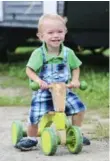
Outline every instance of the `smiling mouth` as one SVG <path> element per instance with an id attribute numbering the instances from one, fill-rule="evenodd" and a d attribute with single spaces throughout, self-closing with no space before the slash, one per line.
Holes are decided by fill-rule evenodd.
<path id="1" fill-rule="evenodd" d="M 60 42 L 60 40 L 52 40 L 52 42 Z"/>

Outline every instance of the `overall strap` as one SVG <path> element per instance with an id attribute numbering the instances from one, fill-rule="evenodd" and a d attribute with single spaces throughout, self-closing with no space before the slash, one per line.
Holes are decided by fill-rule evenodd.
<path id="1" fill-rule="evenodd" d="M 43 64 L 46 64 L 46 59 L 44 51 L 42 45 L 41 47 L 41 53 L 43 57 Z"/>
<path id="2" fill-rule="evenodd" d="M 67 49 L 68 48 L 64 47 L 64 56 L 63 63 L 67 63 Z M 42 45 L 41 47 L 41 51 L 43 58 L 43 64 L 46 64 L 46 59 L 44 51 Z"/>
<path id="3" fill-rule="evenodd" d="M 67 49 L 68 48 L 64 47 L 64 57 L 63 62 L 66 63 L 67 63 Z"/>

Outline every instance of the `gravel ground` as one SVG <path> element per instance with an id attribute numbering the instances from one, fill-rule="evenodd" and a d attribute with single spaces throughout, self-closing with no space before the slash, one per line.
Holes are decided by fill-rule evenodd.
<path id="1" fill-rule="evenodd" d="M 24 107 L 4 107 L 0 107 L 0 136 L 1 140 L 0 151 L 0 161 L 31 161 L 29 160 L 36 161 L 54 161 L 58 160 L 59 161 L 83 161 L 81 160 L 88 161 L 109 161 L 109 145 L 108 140 L 98 141 L 92 140 L 90 146 L 84 146 L 81 153 L 76 155 L 70 154 L 67 149 L 66 147 L 58 146 L 58 148 L 56 154 L 53 156 L 44 156 L 40 148 L 40 143 L 38 146 L 36 150 L 26 152 L 22 152 L 16 149 L 12 146 L 11 139 L 11 125 L 14 120 L 21 120 L 25 122 L 26 122 L 28 112 L 28 108 Z M 2 122 L 3 120 L 3 124 Z"/>

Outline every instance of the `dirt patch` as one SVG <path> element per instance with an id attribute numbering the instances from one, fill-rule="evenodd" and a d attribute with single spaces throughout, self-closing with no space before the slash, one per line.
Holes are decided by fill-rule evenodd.
<path id="1" fill-rule="evenodd" d="M 108 140 L 97 141 L 95 140 L 91 140 L 91 145 L 89 146 L 84 146 L 81 153 L 77 155 L 70 154 L 67 149 L 67 148 L 59 145 L 56 154 L 53 156 L 44 156 L 44 155 L 41 150 L 40 145 L 40 140 L 36 150 L 27 152 L 21 152 L 13 147 L 11 141 L 11 125 L 14 120 L 22 120 L 24 123 L 25 124 L 27 119 L 28 113 L 29 108 L 25 107 L 0 107 L 0 137 L 1 139 L 0 144 L 1 142 L 0 151 L 0 161 L 31 161 L 29 160 L 36 161 L 54 161 L 58 160 L 63 161 L 74 161 L 72 160 L 79 161 L 83 161 L 81 160 L 90 161 L 109 161 L 109 145 Z M 89 129 L 87 124 L 86 123 L 83 127 L 84 130 L 89 132 Z"/>
<path id="2" fill-rule="evenodd" d="M 29 91 L 30 90 L 26 90 L 26 88 L 19 88 L 21 87 L 17 88 L 13 88 L 9 87 L 7 88 L 0 88 L 0 96 L 14 97 L 20 96 L 24 96 L 28 95 Z"/>

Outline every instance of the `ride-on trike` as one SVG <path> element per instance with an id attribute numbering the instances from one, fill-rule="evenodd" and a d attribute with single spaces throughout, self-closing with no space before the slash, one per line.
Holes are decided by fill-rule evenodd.
<path id="1" fill-rule="evenodd" d="M 78 127 L 77 126 L 73 126 L 69 121 L 64 112 L 65 110 L 66 90 L 67 85 L 64 83 L 54 83 L 49 86 L 52 96 L 55 112 L 52 112 L 54 111 L 48 113 L 43 116 L 39 124 L 38 136 L 41 137 L 41 146 L 42 150 L 45 155 L 54 155 L 57 149 L 57 147 L 59 144 L 66 145 L 69 151 L 70 152 L 76 154 L 82 151 L 83 140 L 82 135 Z M 19 142 L 21 138 L 26 136 L 27 135 L 25 130 L 24 129 L 22 124 L 21 121 L 13 121 L 12 126 L 12 143 L 14 146 Z M 82 81 L 80 85 L 80 89 L 84 90 L 87 86 L 86 82 Z M 35 82 L 32 82 L 31 87 L 33 90 L 37 90 L 38 86 Z"/>

